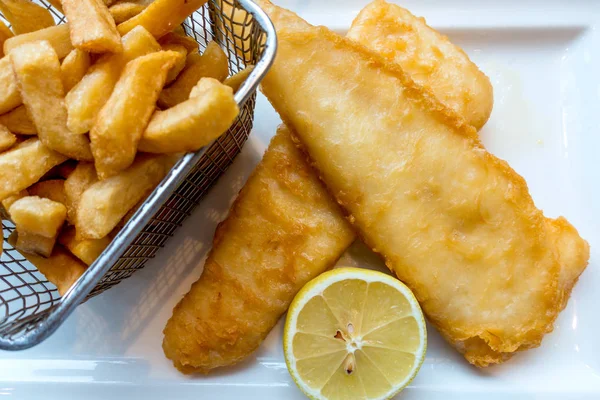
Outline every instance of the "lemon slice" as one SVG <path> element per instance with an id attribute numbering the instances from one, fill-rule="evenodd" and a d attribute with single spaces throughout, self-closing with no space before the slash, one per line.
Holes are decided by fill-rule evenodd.
<path id="1" fill-rule="evenodd" d="M 383 273 L 353 268 L 340 268 L 325 273 L 308 283 L 295 297 L 288 312 L 284 330 L 284 353 L 288 369 L 299 388 L 310 398 L 331 400 L 372 399 L 384 399 L 392 397 L 408 385 L 417 373 L 424 359 L 426 348 L 426 330 L 423 315 L 418 303 L 411 291 L 397 279 Z"/>

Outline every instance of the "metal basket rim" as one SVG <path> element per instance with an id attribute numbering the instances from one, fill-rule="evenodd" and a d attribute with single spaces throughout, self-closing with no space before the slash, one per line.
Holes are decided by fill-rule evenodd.
<path id="1" fill-rule="evenodd" d="M 62 323 L 88 295 L 127 249 L 136 237 L 149 222 L 153 216 L 168 199 L 205 154 L 214 141 L 193 154 L 189 153 L 180 159 L 105 250 L 68 291 L 53 307 L 45 311 L 49 314 L 32 329 L 23 335 L 14 339 L 0 338 L 0 350 L 23 350 L 39 344 L 55 332 Z M 274 61 L 277 48 L 277 38 L 275 28 L 267 15 L 257 4 L 250 0 L 235 0 L 244 10 L 250 14 L 266 34 L 265 47 L 253 70 L 235 94 L 235 100 L 240 108 L 249 100 L 270 68 Z"/>

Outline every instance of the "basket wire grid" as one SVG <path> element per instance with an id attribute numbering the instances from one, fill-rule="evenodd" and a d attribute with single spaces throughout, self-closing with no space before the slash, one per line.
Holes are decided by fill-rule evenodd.
<path id="1" fill-rule="evenodd" d="M 240 114 L 228 132 L 208 146 L 194 154 L 188 154 L 179 161 L 96 261 L 61 299 L 54 285 L 6 241 L 15 227 L 9 219 L 2 219 L 4 250 L 0 258 L 0 349 L 19 350 L 38 344 L 54 332 L 78 304 L 105 291 L 130 276 L 145 265 L 177 230 L 210 188 L 233 161 L 248 137 L 252 128 L 257 86 L 273 61 L 276 48 L 275 31 L 267 16 L 250 0 L 211 0 L 186 20 L 183 25 L 186 33 L 197 41 L 202 52 L 211 40 L 217 41 L 229 57 L 229 69 L 232 74 L 244 69 L 249 63 L 256 66 L 234 97 L 240 108 Z M 58 23 L 65 23 L 64 16 L 43 0 L 38 2 L 50 10 Z"/>

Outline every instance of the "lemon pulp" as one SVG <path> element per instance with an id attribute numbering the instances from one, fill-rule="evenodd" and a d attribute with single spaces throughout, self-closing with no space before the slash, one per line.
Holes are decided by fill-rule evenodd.
<path id="1" fill-rule="evenodd" d="M 416 374 L 423 360 L 426 346 L 426 331 L 422 313 L 416 300 L 408 288 L 394 278 L 378 272 L 343 267 L 323 274 L 305 286 L 293 301 L 286 322 L 284 337 L 284 351 L 288 368 L 298 386 L 311 398 L 326 399 L 372 399 L 389 398 L 406 386 Z"/>

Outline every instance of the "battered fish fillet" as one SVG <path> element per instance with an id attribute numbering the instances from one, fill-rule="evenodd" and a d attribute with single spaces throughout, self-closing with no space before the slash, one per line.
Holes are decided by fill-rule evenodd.
<path id="1" fill-rule="evenodd" d="M 220 254 L 219 268 L 228 273 L 262 274 L 263 266 L 276 270 L 291 264 L 304 265 L 306 256 L 319 260 L 303 270 L 300 278 L 283 291 L 259 291 L 261 298 L 269 304 L 277 299 L 277 307 L 254 308 L 254 293 L 250 289 L 249 304 L 244 303 L 246 297 L 244 291 L 229 290 L 227 280 L 218 280 L 209 272 L 214 270 L 214 255 L 210 256 L 205 271 L 200 280 L 177 308 L 165 331 L 164 350 L 167 355 L 179 369 L 187 372 L 200 371 L 205 372 L 218 367 L 234 364 L 247 356 L 258 347 L 304 283 L 330 268 L 356 236 L 338 206 L 323 189 L 317 177 L 299 151 L 293 146 L 288 129 L 281 127 L 252 179 L 248 181 L 242 193 L 250 193 L 239 198 L 233 207 L 250 210 L 242 215 L 233 211 L 217 232 L 214 254 Z M 313 215 L 315 226 L 324 225 L 323 217 L 333 221 L 331 234 L 333 238 L 320 243 L 319 247 L 294 253 L 288 253 L 285 263 L 273 262 L 273 257 L 279 260 L 280 255 L 263 255 L 264 249 L 271 246 L 264 241 L 272 236 L 272 231 L 281 232 L 281 242 L 293 241 L 308 247 L 318 236 L 305 237 L 306 242 L 297 242 L 297 228 L 307 223 L 307 215 Z M 278 9 L 271 7 L 271 12 L 277 13 L 278 21 L 284 20 L 287 25 L 297 24 L 301 27 L 311 27 L 307 23 L 284 10 L 278 14 Z M 271 225 L 262 225 L 263 212 L 251 211 L 262 206 L 286 217 L 273 219 Z M 282 275 L 273 273 L 261 277 L 262 285 L 278 287 L 282 284 Z M 278 191 L 282 186 L 277 180 L 285 181 L 292 176 L 296 190 L 283 197 Z M 448 53 L 464 53 L 458 48 L 449 50 L 447 40 L 441 36 L 434 36 L 429 43 L 440 40 L 439 47 L 445 47 Z M 220 302 L 227 304 L 234 301 L 240 306 L 207 307 L 214 299 L 220 293 Z M 252 195 L 265 190 L 272 191 L 272 201 L 267 204 L 261 203 L 262 195 Z M 241 239 L 249 245 L 226 251 L 221 248 L 235 248 Z M 257 231 L 247 227 L 259 224 L 265 228 Z M 293 194 L 306 191 L 310 194 L 304 198 Z M 488 99 L 481 99 L 491 105 L 493 100 L 491 90 Z M 419 40 L 418 35 L 413 35 L 408 40 Z M 461 87 L 452 88 L 462 94 Z M 227 310 L 227 318 L 223 318 L 223 310 Z M 415 17 L 411 18 L 415 24 L 420 21 Z M 376 34 L 385 34 L 380 29 Z M 477 67 L 473 65 L 472 70 L 478 71 Z M 297 217 L 299 225 L 293 222 Z M 205 288 L 211 284 L 211 291 Z"/>
<path id="2" fill-rule="evenodd" d="M 256 349 L 286 310 L 297 291 L 311 279 L 333 266 L 345 248 L 351 244 L 355 234 L 340 215 L 340 210 L 292 142 L 286 129 L 282 127 L 273 139 L 265 156 L 241 191 L 226 220 L 217 228 L 212 249 L 207 260 L 201 277 L 176 307 L 164 330 L 163 348 L 166 356 L 183 372 L 206 372 L 214 368 L 233 364 L 240 361 Z"/>
<path id="3" fill-rule="evenodd" d="M 550 331 L 571 284 L 585 264 L 563 274 L 562 259 L 546 220 L 533 203 L 524 180 L 503 161 L 486 152 L 477 138 L 475 130 L 453 112 L 437 102 L 432 92 L 414 83 L 404 71 L 376 54 L 323 28 L 310 27 L 300 23 L 287 24 L 290 15 L 277 19 L 278 11 L 269 15 L 278 28 L 279 48 L 275 64 L 263 83 L 263 91 L 287 124 L 294 129 L 332 194 L 349 213 L 354 227 L 372 248 L 383 255 L 387 264 L 415 293 L 428 317 L 446 339 L 464 354 L 468 361 L 479 366 L 502 362 L 516 351 L 538 346 L 544 334 Z M 585 253 L 588 246 L 574 231 L 574 235 Z M 587 259 L 587 253 L 576 258 Z"/>
<path id="4" fill-rule="evenodd" d="M 201 311 L 195 315 L 196 305 L 213 301 L 216 292 L 222 293 L 223 288 L 230 296 L 239 296 L 243 294 L 227 291 L 225 280 L 212 283 L 213 290 L 194 294 L 194 301 L 186 300 L 184 306 L 180 305 L 169 323 L 170 328 L 165 330 L 165 352 L 180 369 L 189 372 L 199 371 L 206 372 L 214 368 L 233 364 L 243 359 L 256 349 L 277 321 L 272 308 L 266 308 L 252 315 L 262 322 L 258 331 L 250 325 L 246 329 L 249 333 L 240 334 L 240 325 L 245 328 L 248 324 L 246 307 L 240 306 L 229 312 L 226 320 L 220 319 L 220 311 L 214 313 L 206 312 L 203 306 L 197 308 Z M 294 179 L 299 187 L 312 187 L 318 192 L 317 178 L 297 149 L 291 143 L 289 129 L 282 127 L 265 154 L 265 160 L 270 160 L 275 157 L 288 160 L 297 172 Z M 587 245 L 577 234 L 575 230 L 564 230 L 556 229 L 556 242 L 564 244 L 564 248 L 570 252 L 570 258 L 565 261 L 565 286 L 569 291 L 579 274 L 588 262 L 583 250 L 587 250 Z M 222 332 L 236 332 L 236 336 L 213 334 L 206 336 L 199 347 L 194 348 L 197 339 L 194 333 L 183 340 L 179 340 L 180 334 L 175 326 L 185 321 L 181 315 L 187 316 L 189 326 L 196 324 L 211 327 L 210 321 L 221 320 L 219 328 Z M 316 215 L 321 214 L 325 211 L 334 222 L 332 225 L 341 227 L 347 224 L 339 207 L 331 201 L 328 205 L 320 195 L 315 197 L 315 203 L 303 201 L 303 212 Z M 328 260 L 335 260 L 341 256 L 346 247 L 343 243 L 351 243 L 355 237 L 349 226 L 346 230 L 339 229 L 338 241 L 333 241 L 330 246 L 320 250 Z M 277 22 L 284 21 L 286 25 L 295 24 L 301 27 L 311 26 L 293 14 L 266 4 L 277 18 Z M 278 163 L 265 161 L 254 174 L 258 176 L 276 176 L 280 167 Z M 307 271 L 306 282 L 332 266 L 326 262 L 315 266 Z M 235 251 L 228 253 L 232 259 L 220 262 L 223 265 L 241 268 L 234 263 L 240 259 Z M 264 181 L 258 178 L 249 180 L 244 191 L 255 192 L 254 184 L 264 186 Z M 301 285 L 297 285 L 296 289 L 286 292 L 281 301 L 289 303 Z M 286 218 L 280 220 L 280 224 L 271 225 L 271 229 L 285 230 L 290 221 Z M 220 242 L 229 240 L 238 241 L 238 237 L 227 234 L 219 229 Z M 279 204 L 275 198 L 274 209 L 279 210 L 288 209 L 290 204 Z M 230 224 L 237 225 L 244 224 L 243 218 L 232 213 L 230 217 L 238 220 Z M 245 202 L 253 198 L 249 196 L 235 203 L 244 207 Z M 568 232 L 568 242 L 560 239 L 562 232 Z M 201 279 L 206 286 L 211 277 L 203 275 Z M 287 202 L 286 196 L 278 196 L 279 201 Z M 254 218 L 254 213 L 245 213 L 246 218 Z M 293 217 L 293 211 L 289 208 L 287 215 Z M 203 332 L 192 327 L 191 332 Z M 276 281 L 279 282 L 279 276 L 272 274 Z M 301 253 L 292 257 L 305 257 Z M 264 235 L 264 231 L 259 231 L 259 235 Z M 378 31 L 385 36 L 386 32 Z M 226 294 L 223 301 L 227 301 Z M 293 258 L 287 260 L 293 262 Z"/>
<path id="5" fill-rule="evenodd" d="M 465 118 L 467 122 L 479 130 L 487 121 L 493 108 L 493 89 L 488 77 L 472 62 L 464 51 L 450 42 L 448 38 L 427 25 L 423 18 L 418 18 L 402 7 L 380 0 L 376 0 L 364 8 L 355 19 L 347 36 L 383 56 L 389 61 L 397 63 L 415 82 L 428 88 L 441 103 Z"/>

